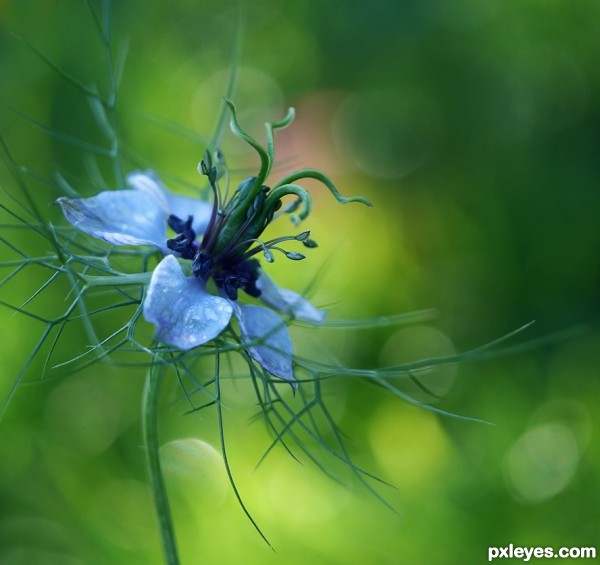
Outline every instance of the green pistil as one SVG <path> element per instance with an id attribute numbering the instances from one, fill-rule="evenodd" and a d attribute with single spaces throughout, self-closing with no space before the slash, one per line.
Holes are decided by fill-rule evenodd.
<path id="1" fill-rule="evenodd" d="M 309 191 L 294 182 L 304 178 L 310 178 L 320 181 L 340 203 L 359 202 L 371 207 L 370 201 L 363 197 L 343 197 L 325 174 L 313 169 L 303 169 L 292 174 L 283 179 L 271 189 L 264 185 L 274 163 L 274 130 L 286 127 L 294 120 L 294 110 L 290 109 L 283 120 L 265 124 L 266 136 L 266 147 L 264 147 L 242 129 L 238 121 L 235 106 L 230 100 L 225 101 L 231 112 L 231 131 L 255 149 L 260 159 L 261 167 L 256 177 L 251 177 L 241 182 L 228 202 L 224 201 L 217 183 L 217 169 L 213 166 L 210 154 L 200 165 L 200 172 L 207 176 L 214 193 L 215 201 L 210 221 L 202 242 L 200 253 L 213 261 L 215 266 L 233 264 L 245 260 L 262 251 L 266 260 L 271 263 L 274 259 L 272 251 L 280 251 L 293 261 L 305 258 L 301 253 L 287 251 L 275 245 L 285 241 L 294 240 L 301 241 L 306 248 L 316 247 L 316 243 L 308 238 L 308 231 L 296 236 L 283 237 L 265 243 L 258 239 L 271 221 L 282 214 L 289 214 L 293 223 L 297 225 L 308 217 L 312 209 L 312 201 Z M 282 208 L 283 198 L 294 195 L 296 200 L 286 207 L 275 217 L 276 212 Z M 258 245 L 250 249 L 253 243 Z"/>

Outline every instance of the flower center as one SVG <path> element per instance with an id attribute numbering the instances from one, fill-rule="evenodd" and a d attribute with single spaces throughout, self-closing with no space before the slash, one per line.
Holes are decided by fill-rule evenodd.
<path id="1" fill-rule="evenodd" d="M 217 286 L 223 290 L 229 299 L 233 300 L 237 300 L 238 296 L 238 290 L 241 289 L 251 296 L 258 297 L 261 295 L 261 291 L 257 288 L 256 283 L 260 273 L 260 265 L 258 260 L 254 259 L 246 259 L 243 256 L 236 261 L 232 262 L 215 262 L 214 259 L 200 252 L 194 261 L 192 269 L 194 275 L 206 282 L 212 276 Z"/>
<path id="2" fill-rule="evenodd" d="M 167 240 L 167 247 L 173 251 L 179 253 L 182 258 L 193 260 L 192 273 L 205 282 L 212 276 L 218 287 L 223 289 L 228 298 L 236 301 L 238 297 L 238 289 L 242 289 L 251 296 L 259 297 L 261 292 L 256 286 L 260 266 L 258 260 L 246 258 L 243 253 L 237 252 L 234 247 L 230 252 L 225 251 L 213 257 L 201 252 L 196 233 L 192 227 L 193 221 L 193 216 L 189 216 L 185 221 L 174 215 L 170 215 L 168 219 L 168 225 L 177 235 L 173 238 Z"/>
<path id="3" fill-rule="evenodd" d="M 274 251 L 282 252 L 288 258 L 294 260 L 305 259 L 301 253 L 286 251 L 277 245 L 288 240 L 301 241 L 307 247 L 316 247 L 315 242 L 308 239 L 309 232 L 304 232 L 296 236 L 284 236 L 266 242 L 259 239 L 261 235 L 282 205 L 280 197 L 273 198 L 271 189 L 261 183 L 258 177 L 250 177 L 241 182 L 230 199 L 223 198 L 217 182 L 217 169 L 209 162 L 201 161 L 200 170 L 206 175 L 213 190 L 214 198 L 213 209 L 210 220 L 194 259 L 192 270 L 194 275 L 206 282 L 211 277 L 230 299 L 237 300 L 239 288 L 254 297 L 259 297 L 261 292 L 256 285 L 260 272 L 260 264 L 253 256 L 261 252 L 267 262 L 274 262 Z"/>

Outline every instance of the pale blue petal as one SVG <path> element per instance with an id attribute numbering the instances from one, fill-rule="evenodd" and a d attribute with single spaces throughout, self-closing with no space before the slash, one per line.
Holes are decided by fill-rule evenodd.
<path id="1" fill-rule="evenodd" d="M 143 309 L 145 319 L 156 326 L 156 340 L 183 350 L 187 350 L 207 342 L 218 336 L 229 323 L 233 309 L 228 300 L 207 293 L 199 279 L 185 276 L 177 260 L 172 254 L 164 258 L 154 270 L 144 302 Z"/>
<path id="2" fill-rule="evenodd" d="M 261 272 L 256 284 L 261 293 L 260 299 L 273 308 L 290 315 L 299 320 L 310 322 L 319 323 L 323 321 L 326 315 L 325 311 L 318 309 L 302 296 L 294 291 L 278 287 L 264 272 Z"/>
<path id="3" fill-rule="evenodd" d="M 170 212 L 170 209 L 166 194 L 166 190 L 156 174 L 152 171 L 135 171 L 127 176 L 127 182 L 132 188 L 143 192 L 158 202 L 164 211 L 165 218 L 167 218 Z"/>
<path id="4" fill-rule="evenodd" d="M 56 201 L 60 205 L 67 220 L 75 227 L 99 239 L 115 245 L 151 245 L 164 250 L 166 238 L 166 216 L 159 201 L 143 191 L 137 190 L 116 190 L 102 192 L 93 197 L 73 199 L 62 197 Z"/>
<path id="5" fill-rule="evenodd" d="M 276 313 L 269 309 L 261 306 L 235 304 L 234 312 L 238 319 L 242 336 L 245 342 L 260 340 L 264 344 L 250 346 L 247 350 L 251 357 L 256 361 L 267 371 L 275 376 L 294 383 L 292 363 L 292 344 L 286 324 Z"/>
<path id="6" fill-rule="evenodd" d="M 154 171 L 139 171 L 130 174 L 127 178 L 128 183 L 134 188 L 145 191 L 157 198 L 162 199 L 166 210 L 166 215 L 172 214 L 185 221 L 190 215 L 194 217 L 192 227 L 197 234 L 202 234 L 205 230 L 209 222 L 212 211 L 212 205 L 205 201 L 198 199 L 187 197 L 172 193 L 167 190 Z"/>

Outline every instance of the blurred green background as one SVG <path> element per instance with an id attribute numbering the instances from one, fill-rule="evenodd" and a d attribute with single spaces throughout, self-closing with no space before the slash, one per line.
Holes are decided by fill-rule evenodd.
<path id="1" fill-rule="evenodd" d="M 325 266 L 313 297 L 315 304 L 331 306 L 330 318 L 360 318 L 435 307 L 439 317 L 424 326 L 297 335 L 300 351 L 329 350 L 353 367 L 374 367 L 474 348 L 536 319 L 516 343 L 571 329 L 578 335 L 510 356 L 444 368 L 425 378 L 443 397 L 435 406 L 495 423 L 489 426 L 452 420 L 412 407 L 366 384 L 343 378 L 325 384 L 325 395 L 356 461 L 396 487 L 374 486 L 401 514 L 392 514 L 346 473 L 347 485 L 336 484 L 307 461 L 301 466 L 279 448 L 254 470 L 271 437 L 260 423 L 251 424 L 255 399 L 245 385 L 226 388 L 226 434 L 231 463 L 245 502 L 277 551 L 269 550 L 243 515 L 226 480 L 219 455 L 214 411 L 188 417 L 175 382 L 166 395 L 161 423 L 182 563 L 378 563 L 437 564 L 486 562 L 488 546 L 599 546 L 600 518 L 599 400 L 600 176 L 600 4 L 594 0 L 573 2 L 476 0 L 328 1 L 324 2 L 259 0 L 244 6 L 243 60 L 235 99 L 244 125 L 259 137 L 264 120 L 277 119 L 289 104 L 297 107 L 298 121 L 277 137 L 278 163 L 273 177 L 303 165 L 327 171 L 345 195 L 368 195 L 375 207 L 341 206 L 315 186 L 315 211 L 306 226 L 320 245 L 303 264 L 274 263 L 271 274 L 283 285 L 300 291 Z M 97 365 L 69 377 L 48 379 L 21 387 L 0 426 L 0 563 L 161 563 L 160 547 L 145 476 L 139 415 L 144 372 Z M 128 150 L 127 168 L 152 167 L 175 189 L 198 181 L 196 167 L 204 149 L 202 143 L 156 123 L 157 116 L 206 136 L 212 131 L 226 86 L 238 21 L 237 6 L 194 0 L 144 2 L 116 1 L 111 19 L 113 52 L 128 40 L 129 48 L 118 104 L 121 133 Z M 14 33 L 82 82 L 107 89 L 101 47 L 86 1 L 4 0 L 0 2 L 0 128 L 16 160 L 41 179 L 51 179 L 54 170 L 86 184 L 85 152 L 48 136 L 11 109 L 94 144 L 102 142 L 84 96 L 53 73 Z M 39 336 L 39 323 L 2 310 L 0 388 L 3 399 Z M 223 149 L 239 180 L 255 166 L 256 158 L 229 134 Z M 45 281 L 32 270 L 17 286 L 2 288 L 3 301 L 18 304 Z M 43 182 L 32 181 L 38 204 L 53 222 L 65 223 L 50 203 L 60 194 Z M 49 251 L 28 233 L 3 230 L 3 237 L 39 255 Z M 76 331 L 63 340 L 63 353 L 75 355 L 89 344 Z M 44 359 L 29 368 L 27 381 L 40 380 Z M 3 162 L 2 187 L 17 195 Z M 37 302 L 38 313 L 57 306 Z"/>

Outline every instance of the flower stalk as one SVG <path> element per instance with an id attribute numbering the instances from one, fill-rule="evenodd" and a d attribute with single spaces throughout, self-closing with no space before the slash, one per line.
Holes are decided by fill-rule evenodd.
<path id="1" fill-rule="evenodd" d="M 160 462 L 159 451 L 158 414 L 161 385 L 163 381 L 165 372 L 165 365 L 161 363 L 153 363 L 148 370 L 143 393 L 142 408 L 142 420 L 144 444 L 146 453 L 147 470 L 160 532 L 166 565 L 178 565 L 179 561 L 173 521 L 171 515 L 166 488 Z"/>

